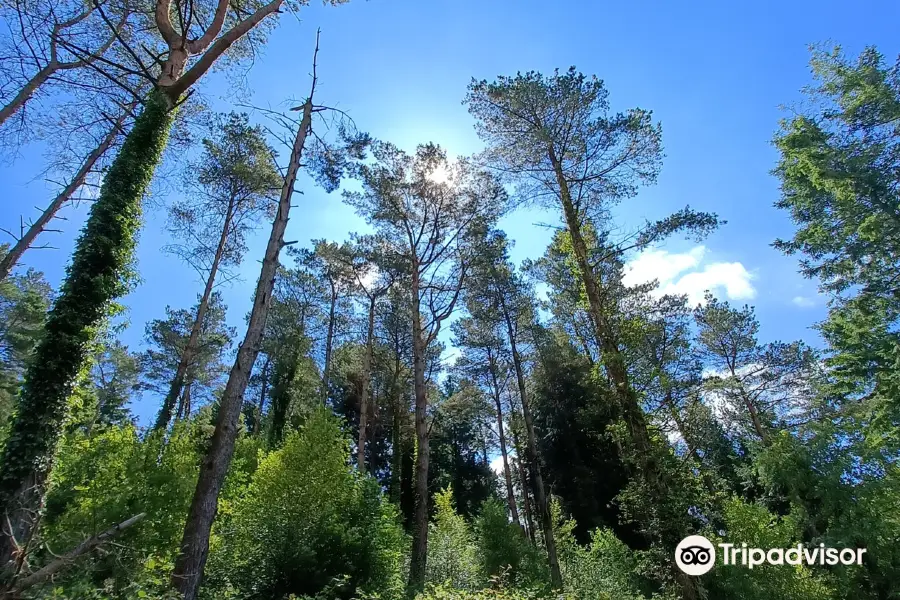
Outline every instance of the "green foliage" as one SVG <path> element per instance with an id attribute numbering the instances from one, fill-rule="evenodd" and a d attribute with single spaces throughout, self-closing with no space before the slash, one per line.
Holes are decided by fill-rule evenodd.
<path id="1" fill-rule="evenodd" d="M 496 477 L 487 459 L 483 432 L 490 414 L 483 395 L 470 393 L 465 389 L 457 389 L 452 378 L 448 378 L 442 391 L 442 399 L 437 409 L 439 417 L 431 433 L 430 448 L 429 489 L 447 489 L 451 490 L 454 508 L 466 518 L 471 519 L 476 516 L 483 502 L 496 495 Z"/>
<path id="2" fill-rule="evenodd" d="M 263 128 L 251 126 L 247 114 L 233 112 L 226 115 L 217 115 L 210 136 L 202 139 L 203 152 L 197 162 L 186 165 L 186 183 L 190 192 L 169 207 L 168 228 L 175 242 L 166 248 L 180 257 L 200 272 L 204 278 L 208 276 L 221 242 L 221 257 L 216 270 L 225 270 L 238 266 L 247 250 L 247 237 L 263 219 L 274 217 L 277 195 L 283 181 L 274 160 L 274 150 L 267 144 Z"/>
<path id="3" fill-rule="evenodd" d="M 124 424 L 131 416 L 128 406 L 139 386 L 139 378 L 141 370 L 138 357 L 130 352 L 127 347 L 117 340 L 105 340 L 94 354 L 90 370 L 80 382 L 73 396 L 72 405 L 71 425 L 84 428 L 89 433 L 93 428 Z"/>
<path id="4" fill-rule="evenodd" d="M 40 339 L 47 309 L 50 303 L 52 292 L 42 273 L 30 269 L 22 275 L 11 275 L 0 282 L 0 420 L 0 426 L 5 433 L 6 425 L 14 407 L 14 401 L 26 364 L 27 358 Z M 0 249 L 1 258 L 9 246 L 4 244 Z M 0 434 L 1 442 L 5 434 Z"/>
<path id="5" fill-rule="evenodd" d="M 481 561 L 483 576 L 489 580 L 498 580 L 518 589 L 536 589 L 545 585 L 550 578 L 546 558 L 529 540 L 521 528 L 508 520 L 506 506 L 497 499 L 491 499 L 484 503 L 479 514 L 474 523 L 474 528 Z"/>
<path id="6" fill-rule="evenodd" d="M 162 93 L 152 92 L 105 177 L 98 198 L 92 205 L 87 223 L 77 243 L 75 252 L 59 294 L 48 316 L 44 335 L 25 374 L 24 384 L 18 408 L 13 418 L 0 463 L 0 509 L 7 511 L 13 508 L 9 503 L 33 472 L 41 482 L 50 469 L 54 452 L 67 416 L 68 402 L 79 374 L 85 366 L 95 332 L 110 310 L 110 303 L 127 291 L 137 232 L 140 226 L 142 198 L 147 189 L 166 142 L 173 116 Z"/>
<path id="7" fill-rule="evenodd" d="M 434 522 L 430 524 L 428 558 L 426 569 L 426 582 L 438 585 L 447 585 L 458 590 L 476 590 L 485 583 L 479 558 L 476 538 L 469 523 L 454 508 L 452 490 L 448 488 L 434 495 L 435 513 Z"/>
<path id="8" fill-rule="evenodd" d="M 119 541 L 122 545 L 93 562 L 88 561 L 72 580 L 62 583 L 66 589 L 105 589 L 110 598 L 129 598 L 127 591 L 132 581 L 148 577 L 158 561 L 173 559 L 193 490 L 200 456 L 198 442 L 202 432 L 185 424 L 175 428 L 166 444 L 158 434 L 141 441 L 135 426 L 127 424 L 87 434 L 79 430 L 64 439 L 60 447 L 57 467 L 53 473 L 51 489 L 48 494 L 43 536 L 49 547 L 58 551 L 70 549 L 92 534 L 101 532 L 141 512 L 147 513 L 146 519 L 123 534 Z M 149 557 L 155 558 L 147 567 Z"/>
<path id="9" fill-rule="evenodd" d="M 900 66 L 885 64 L 884 58 L 875 48 L 867 48 L 853 64 L 838 48 L 830 52 L 818 50 L 813 53 L 812 66 L 818 85 L 807 91 L 812 106 L 784 123 L 774 142 L 782 157 L 775 172 L 782 182 L 782 197 L 775 206 L 789 211 L 798 228 L 791 240 L 777 240 L 774 246 L 790 254 L 802 252 L 801 267 L 807 276 L 820 278 L 822 287 L 829 292 L 842 292 L 854 286 L 862 286 L 865 293 L 890 294 L 894 286 L 900 230 L 897 208 L 896 168 L 900 159 L 897 128 L 900 117 Z"/>
<path id="10" fill-rule="evenodd" d="M 444 585 L 431 585 L 423 592 L 415 596 L 415 600 L 575 600 L 570 596 L 560 596 L 556 594 L 548 594 L 544 592 L 512 589 L 500 589 L 466 590 Z"/>
<path id="11" fill-rule="evenodd" d="M 195 409 L 205 401 L 210 401 L 227 371 L 224 354 L 230 345 L 235 332 L 226 323 L 226 308 L 219 293 L 215 292 L 210 296 L 209 304 L 202 323 L 199 338 L 185 377 L 185 389 L 189 390 L 188 402 Z M 187 345 L 196 315 L 196 306 L 189 309 L 175 309 L 166 306 L 166 319 L 153 319 L 145 325 L 145 340 L 150 347 L 139 356 L 143 373 L 142 387 L 164 397 L 168 393 L 177 368 Z"/>
<path id="12" fill-rule="evenodd" d="M 299 432 L 288 434 L 282 447 L 262 459 L 243 496 L 230 505 L 224 517 L 217 520 L 212 542 L 205 589 L 209 598 L 217 598 L 230 589 L 241 598 L 281 598 L 290 594 L 315 596 L 338 579 L 342 582 L 331 589 L 331 597 L 349 598 L 361 590 L 377 590 L 386 598 L 397 596 L 402 590 L 401 567 L 407 542 L 398 524 L 395 508 L 384 500 L 374 480 L 360 477 L 348 467 L 349 445 L 334 417 L 320 409 L 312 415 Z"/>
<path id="13" fill-rule="evenodd" d="M 539 440 L 539 449 L 546 468 L 546 480 L 559 498 L 563 509 L 576 523 L 575 535 L 584 544 L 590 540 L 591 531 L 599 527 L 612 528 L 629 543 L 640 545 L 642 541 L 632 527 L 620 523 L 620 512 L 613 501 L 627 483 L 628 477 L 617 448 L 606 428 L 616 420 L 615 400 L 593 379 L 592 368 L 586 357 L 578 352 L 563 332 L 544 332 L 538 338 L 539 361 L 533 377 L 534 387 L 535 425 L 542 433 Z"/>
<path id="14" fill-rule="evenodd" d="M 788 600 L 807 600 L 836 598 L 830 579 L 822 574 L 814 573 L 806 566 L 782 566 L 765 564 L 753 569 L 734 567 L 723 567 L 718 563 L 713 572 L 704 576 L 703 580 L 710 587 L 710 593 L 716 597 L 752 600 L 769 600 L 773 598 Z M 726 505 L 725 514 L 727 536 L 724 540 L 712 534 L 706 535 L 715 545 L 721 541 L 748 543 L 748 547 L 763 548 L 791 548 L 800 540 L 798 522 L 790 516 L 782 518 L 775 517 L 762 506 L 749 504 L 734 498 Z"/>

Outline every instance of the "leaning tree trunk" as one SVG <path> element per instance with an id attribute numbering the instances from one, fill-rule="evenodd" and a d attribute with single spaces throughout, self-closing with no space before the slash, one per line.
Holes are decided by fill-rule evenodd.
<path id="1" fill-rule="evenodd" d="M 41 509 L 46 482 L 67 413 L 67 403 L 78 375 L 87 361 L 95 331 L 107 315 L 111 302 L 128 291 L 127 272 L 134 255 L 135 237 L 141 221 L 141 200 L 149 185 L 166 143 L 173 116 L 170 103 L 162 92 L 154 91 L 149 96 L 145 106 L 108 171 L 78 242 L 65 280 L 47 319 L 43 336 L 24 375 L 24 383 L 0 463 L 0 515 L 8 524 L 0 538 L 0 570 L 16 559 L 16 546 L 30 539 L 34 517 Z"/>
<path id="2" fill-rule="evenodd" d="M 655 507 L 665 508 L 670 492 L 666 475 L 656 460 L 657 451 L 652 442 L 646 419 L 637 394 L 630 382 L 624 355 L 619 347 L 619 341 L 607 313 L 604 309 L 599 285 L 589 258 L 587 245 L 582 234 L 581 225 L 561 164 L 551 149 L 549 155 L 555 171 L 565 220 L 588 300 L 589 312 L 594 327 L 597 344 L 605 370 L 614 390 L 629 437 L 632 455 L 638 468 L 638 475 L 647 487 Z M 656 540 L 664 547 L 674 547 L 689 532 L 678 520 L 661 516 Z M 673 574 L 684 600 L 694 600 L 700 597 L 700 585 L 697 579 L 687 576 L 672 564 Z"/>
<path id="3" fill-rule="evenodd" d="M 499 442 L 504 472 L 508 504 L 513 522 L 520 528 L 522 527 L 518 512 L 507 451 L 506 440 L 504 429 L 502 405 L 501 396 L 496 373 L 496 362 L 492 353 L 488 349 L 489 366 L 491 375 L 497 422 Z"/>
<path id="4" fill-rule="evenodd" d="M 37 220 L 34 221 L 0 261 L 0 281 L 4 280 L 19 261 L 26 250 L 31 247 L 35 240 L 45 229 L 47 225 L 56 215 L 61 208 L 72 198 L 75 193 L 84 183 L 88 175 L 94 168 L 97 162 L 110 148 L 120 133 L 125 121 L 134 109 L 136 105 L 132 104 L 124 109 L 95 149 L 87 156 L 70 182 L 54 199 Z"/>
<path id="5" fill-rule="evenodd" d="M 0 109 L 0 126 L 26 104 L 26 103 L 42 85 L 48 81 L 59 69 L 59 63 L 52 61 L 36 73 L 29 80 L 18 92 L 14 98 Z"/>
<path id="6" fill-rule="evenodd" d="M 359 425 L 357 457 L 358 468 L 361 474 L 366 472 L 365 459 L 366 432 L 368 416 L 368 400 L 371 377 L 373 353 L 376 299 L 374 295 L 370 300 L 366 345 L 363 367 L 362 388 L 360 402 Z"/>
<path id="7" fill-rule="evenodd" d="M 306 138 L 310 130 L 313 107 L 312 93 L 303 108 L 303 115 L 295 139 L 276 214 L 266 249 L 245 337 L 241 345 L 221 399 L 215 430 L 207 453 L 201 464 L 197 485 L 189 511 L 178 555 L 172 577 L 173 584 L 186 600 L 194 600 L 197 596 L 208 554 L 210 533 L 217 509 L 219 495 L 233 455 L 243 398 L 254 363 L 258 355 L 276 277 L 279 254 L 284 244 L 284 234 L 288 221 L 294 187 Z"/>
<path id="8" fill-rule="evenodd" d="M 415 407 L 416 456 L 415 469 L 415 503 L 413 523 L 413 539 L 408 587 L 411 593 L 421 590 L 425 582 L 428 536 L 428 478 L 430 451 L 427 421 L 427 408 L 428 404 L 425 371 L 425 342 L 423 335 L 419 302 L 419 293 L 418 264 L 413 263 L 412 268 L 412 332 L 414 379 Z"/>
<path id="9" fill-rule="evenodd" d="M 153 429 L 158 430 L 165 430 L 172 418 L 173 410 L 185 384 L 186 376 L 197 349 L 203 329 L 204 322 L 219 266 L 224 254 L 231 229 L 231 225 L 235 210 L 236 198 L 232 197 L 229 201 L 223 226 L 204 289 L 187 342 L 183 351 L 169 390 L 159 413 Z"/>
<path id="10" fill-rule="evenodd" d="M 504 314 L 512 355 L 525 425 L 526 445 L 536 499 L 538 514 L 541 524 L 548 556 L 552 585 L 558 589 L 562 588 L 562 578 L 557 553 L 549 502 L 545 490 L 540 468 L 535 431 L 530 410 L 521 358 L 518 350 L 515 332 L 509 310 L 501 294 L 501 308 Z"/>

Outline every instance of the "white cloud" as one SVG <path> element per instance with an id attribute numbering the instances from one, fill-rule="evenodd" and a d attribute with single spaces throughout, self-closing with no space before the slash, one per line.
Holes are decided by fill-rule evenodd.
<path id="1" fill-rule="evenodd" d="M 503 475 L 504 471 L 502 455 L 491 460 L 490 465 L 491 470 L 498 476 Z"/>
<path id="2" fill-rule="evenodd" d="M 809 308 L 813 307 L 817 304 L 814 299 L 803 296 L 796 296 L 792 299 L 792 303 L 798 307 L 803 308 Z"/>
<path id="3" fill-rule="evenodd" d="M 692 305 L 702 303 L 705 291 L 709 290 L 718 296 L 722 291 L 728 300 L 742 300 L 755 298 L 756 291 L 751 282 L 753 275 L 739 262 L 720 262 L 703 264 L 707 249 L 703 246 L 698 246 L 685 253 L 673 253 L 658 249 L 647 249 L 626 264 L 624 283 L 631 286 L 657 280 L 659 285 L 655 291 L 656 295 L 671 294 L 682 294 L 688 296 L 688 302 Z"/>

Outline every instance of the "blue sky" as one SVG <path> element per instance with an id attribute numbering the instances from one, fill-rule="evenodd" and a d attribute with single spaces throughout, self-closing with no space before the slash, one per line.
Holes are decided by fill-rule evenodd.
<path id="1" fill-rule="evenodd" d="M 340 7 L 306 6 L 296 15 L 286 12 L 266 49 L 247 76 L 253 105 L 277 107 L 307 94 L 316 27 L 322 28 L 317 101 L 349 111 L 361 129 L 410 150 L 419 142 L 438 141 L 453 155 L 472 153 L 482 148 L 462 101 L 469 80 L 529 70 L 547 71 L 572 65 L 605 81 L 613 109 L 650 108 L 662 125 L 666 157 L 658 183 L 622 205 L 619 212 L 624 224 L 659 218 L 690 203 L 694 209 L 715 211 L 729 223 L 700 245 L 676 240 L 636 260 L 632 278 L 659 277 L 665 289 L 696 295 L 710 285 L 719 297 L 757 306 L 763 340 L 816 339 L 809 327 L 825 314 L 814 284 L 798 276 L 796 261 L 771 249 L 772 240 L 792 234 L 788 216 L 771 206 L 778 197 L 777 181 L 769 174 L 778 157 L 770 142 L 786 106 L 799 99 L 799 89 L 810 82 L 807 44 L 828 41 L 841 44 L 851 55 L 872 43 L 890 58 L 900 53 L 896 34 L 900 5 L 895 2 L 608 2 L 473 0 L 354 0 Z M 138 252 L 142 283 L 126 298 L 131 326 L 123 338 L 134 349 L 140 348 L 146 321 L 164 316 L 165 306 L 188 307 L 201 289 L 193 271 L 160 249 L 167 243 L 161 212 L 148 210 Z M 342 239 L 366 226 L 341 200 L 302 181 L 286 238 L 305 244 L 312 238 Z M 20 215 L 30 216 L 51 197 L 54 187 L 38 178 L 43 167 L 41 146 L 25 147 L 15 165 L 0 167 L 0 227 L 17 229 Z M 55 286 L 60 280 L 86 209 L 67 209 L 60 234 L 50 233 L 41 238 L 59 249 L 27 252 L 24 263 L 44 271 Z M 501 223 L 516 244 L 512 254 L 516 262 L 541 255 L 551 231 L 534 223 L 555 221 L 555 215 L 522 210 Z M 241 331 L 268 231 L 261 227 L 242 266 L 243 280 L 222 290 L 229 308 L 229 321 Z M 211 74 L 200 87 L 215 109 L 226 110 L 233 101 L 222 74 Z M 156 410 L 154 399 L 134 407 L 144 417 Z"/>

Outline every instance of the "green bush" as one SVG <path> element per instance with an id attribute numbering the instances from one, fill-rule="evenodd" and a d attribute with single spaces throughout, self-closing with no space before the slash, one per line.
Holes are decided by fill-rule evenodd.
<path id="1" fill-rule="evenodd" d="M 462 590 L 443 585 L 436 586 L 432 585 L 424 592 L 417 595 L 415 600 L 575 600 L 570 596 L 534 591 L 526 591 L 511 589 L 502 589 Z"/>
<path id="2" fill-rule="evenodd" d="M 164 446 L 160 434 L 141 440 L 135 427 L 128 424 L 107 428 L 93 435 L 75 433 L 64 439 L 58 454 L 59 460 L 47 499 L 42 535 L 48 547 L 57 553 L 70 549 L 92 534 L 101 532 L 139 513 L 147 513 L 146 518 L 121 534 L 105 553 L 81 560 L 79 568 L 63 573 L 65 579 L 59 584 L 69 593 L 76 588 L 104 590 L 105 597 L 132 598 L 127 589 L 143 576 L 149 557 L 154 557 L 151 565 L 172 560 L 183 530 L 185 516 L 195 487 L 199 461 L 197 431 L 190 425 L 178 425 Z M 53 557 L 40 555 L 34 558 L 39 563 Z"/>
<path id="3" fill-rule="evenodd" d="M 495 499 L 490 499 L 483 504 L 479 515 L 475 522 L 475 530 L 483 574 L 488 579 L 501 580 L 513 586 L 521 588 L 534 588 L 546 586 L 549 581 L 549 571 L 546 558 L 528 539 L 521 528 L 509 521 L 505 505 Z"/>
<path id="4" fill-rule="evenodd" d="M 712 598 L 739 598 L 743 600 L 769 600 L 775 598 L 782 600 L 826 600 L 837 597 L 832 588 L 824 578 L 805 566 L 764 565 L 751 569 L 736 567 L 717 567 L 702 578 Z M 764 507 L 734 498 L 725 505 L 724 516 L 726 523 L 727 539 L 723 540 L 712 533 L 705 534 L 715 545 L 724 540 L 731 543 L 747 543 L 749 547 L 766 548 L 788 548 L 796 545 L 801 538 L 801 533 L 796 520 L 791 517 L 777 518 Z"/>
<path id="5" fill-rule="evenodd" d="M 568 597 L 580 600 L 637 600 L 650 597 L 642 593 L 647 582 L 639 576 L 641 557 L 622 542 L 609 529 L 596 529 L 591 534 L 591 542 L 587 547 L 576 543 L 574 532 L 576 524 L 573 520 L 563 518 L 559 503 L 554 500 L 551 506 L 554 522 L 554 530 L 565 590 Z"/>
<path id="6" fill-rule="evenodd" d="M 291 596 L 317 596 L 327 589 L 329 598 L 348 598 L 364 590 L 378 591 L 382 598 L 398 597 L 403 589 L 401 571 L 407 540 L 399 525 L 395 508 L 384 500 L 376 481 L 359 475 L 349 467 L 350 448 L 336 418 L 321 409 L 311 416 L 300 432 L 289 434 L 281 448 L 263 458 L 244 495 L 228 508 L 228 518 L 217 520 L 212 541 L 204 595 L 208 598 L 285 598 Z"/>
<path id="7" fill-rule="evenodd" d="M 477 542 L 471 527 L 464 517 L 457 513 L 453 504 L 453 491 L 449 487 L 435 495 L 435 519 L 429 526 L 428 553 L 426 568 L 426 581 L 431 584 L 448 586 L 458 590 L 475 590 L 487 583 L 482 574 Z"/>

